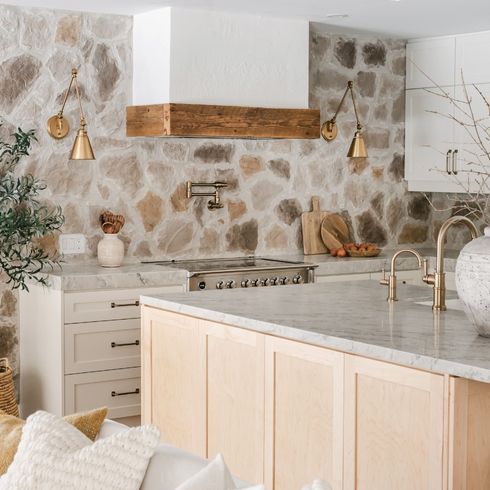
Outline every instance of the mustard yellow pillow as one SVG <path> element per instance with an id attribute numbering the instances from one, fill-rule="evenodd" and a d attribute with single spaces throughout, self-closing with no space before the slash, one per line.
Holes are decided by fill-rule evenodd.
<path id="1" fill-rule="evenodd" d="M 21 437 L 23 428 L 25 421 L 21 419 L 7 414 L 0 409 L 0 476 L 5 473 L 12 462 L 16 453 Z M 98 434 L 107 414 L 107 408 L 104 407 L 90 411 L 71 415 L 64 417 L 65 420 L 83 433 L 90 439 L 94 441 Z"/>

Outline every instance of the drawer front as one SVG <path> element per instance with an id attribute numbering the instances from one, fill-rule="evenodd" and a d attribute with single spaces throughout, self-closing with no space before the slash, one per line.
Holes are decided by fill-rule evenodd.
<path id="1" fill-rule="evenodd" d="M 139 367 L 141 363 L 140 347 L 140 319 L 135 319 L 123 320 L 69 324 L 65 326 L 65 374 L 71 374 L 134 367 Z"/>
<path id="2" fill-rule="evenodd" d="M 164 294 L 174 292 L 183 292 L 184 286 L 168 286 L 157 288 L 137 288 L 137 289 L 97 291 L 65 293 L 64 298 L 64 324 L 109 320 L 140 318 L 139 296 L 143 294 Z"/>
<path id="3" fill-rule="evenodd" d="M 65 375 L 65 414 L 69 414 L 105 406 L 109 408 L 108 418 L 119 418 L 140 415 L 141 409 L 141 380 L 139 367 L 109 371 L 69 375 Z"/>

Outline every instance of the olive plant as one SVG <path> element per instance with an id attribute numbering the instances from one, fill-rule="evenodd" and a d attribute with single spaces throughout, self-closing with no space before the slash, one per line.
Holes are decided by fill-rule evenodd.
<path id="1" fill-rule="evenodd" d="M 10 141 L 0 141 L 0 269 L 4 272 L 8 284 L 14 289 L 20 288 L 28 291 L 27 283 L 31 280 L 46 285 L 46 276 L 41 272 L 45 267 L 52 268 L 59 263 L 59 258 L 55 255 L 49 253 L 43 246 L 43 239 L 62 227 L 64 218 L 60 207 L 52 207 L 43 202 L 40 198 L 40 193 L 46 188 L 46 184 L 30 174 L 23 174 L 17 170 L 22 160 L 29 155 L 32 142 L 37 141 L 34 130 L 24 132 L 19 128 L 12 136 Z"/>

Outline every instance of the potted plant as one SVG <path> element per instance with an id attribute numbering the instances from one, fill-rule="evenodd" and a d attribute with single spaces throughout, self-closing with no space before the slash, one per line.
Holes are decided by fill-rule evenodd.
<path id="1" fill-rule="evenodd" d="M 59 265 L 59 257 L 55 254 L 48 251 L 44 245 L 47 237 L 60 229 L 64 221 L 61 207 L 50 207 L 40 199 L 40 193 L 46 188 L 46 184 L 30 174 L 22 174 L 18 168 L 23 158 L 28 156 L 33 141 L 37 141 L 33 130 L 25 132 L 19 128 L 12 136 L 12 141 L 3 141 L 0 137 L 0 267 L 4 274 L 7 282 L 13 289 L 21 288 L 28 291 L 28 281 L 46 284 L 46 277 L 42 272 L 43 268 Z"/>
<path id="2" fill-rule="evenodd" d="M 32 141 L 36 141 L 34 131 L 23 132 L 20 128 L 12 136 L 12 141 L 3 141 L 0 137 L 0 266 L 7 284 L 14 289 L 20 288 L 28 291 L 28 281 L 46 284 L 46 276 L 41 272 L 46 266 L 51 267 L 59 263 L 59 258 L 44 247 L 45 239 L 62 226 L 64 218 L 60 207 L 52 208 L 42 202 L 39 197 L 42 190 L 46 188 L 45 184 L 29 174 L 24 175 L 18 171 L 19 164 L 24 157 L 28 156 Z M 0 364 L 0 409 L 14 415 L 18 415 L 12 371 L 6 359 L 1 359 Z"/>

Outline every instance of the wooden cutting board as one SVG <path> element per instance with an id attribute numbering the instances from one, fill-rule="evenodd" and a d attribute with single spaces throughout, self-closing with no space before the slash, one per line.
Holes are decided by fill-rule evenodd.
<path id="1" fill-rule="evenodd" d="M 350 242 L 350 235 L 348 227 L 343 218 L 338 214 L 331 213 L 327 215 L 323 220 L 321 224 L 321 237 L 324 244 L 329 250 L 337 249 Z"/>
<path id="2" fill-rule="evenodd" d="M 312 203 L 312 211 L 303 213 L 301 217 L 302 221 L 302 229 L 304 253 L 306 255 L 327 253 L 328 251 L 322 240 L 320 232 L 321 224 L 323 220 L 329 213 L 324 211 L 320 211 L 320 200 L 318 196 L 313 196 L 311 201 Z"/>

